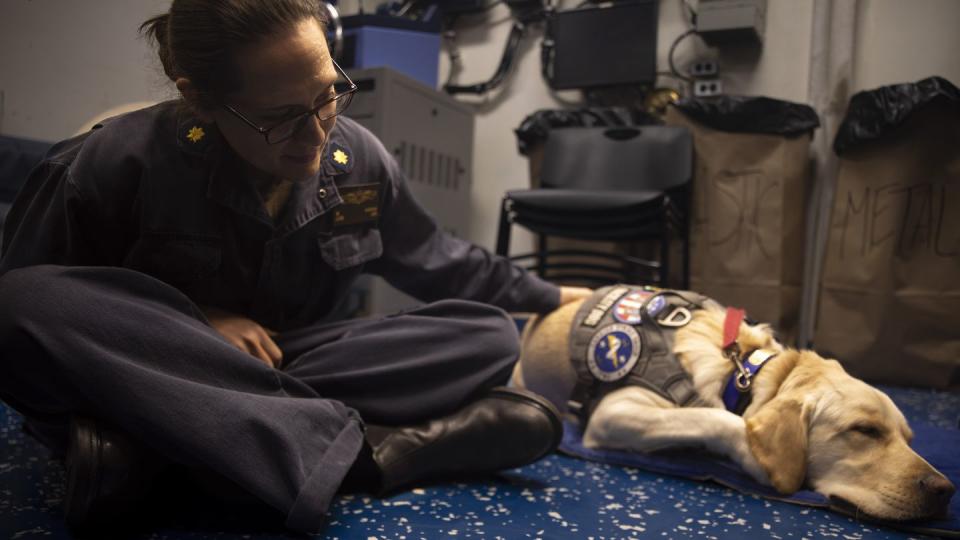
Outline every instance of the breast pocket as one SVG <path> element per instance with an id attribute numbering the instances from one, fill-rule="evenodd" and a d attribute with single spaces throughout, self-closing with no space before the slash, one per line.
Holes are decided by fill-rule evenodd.
<path id="1" fill-rule="evenodd" d="M 148 274 L 169 283 L 185 283 L 203 280 L 215 276 L 220 268 L 222 253 L 220 238 L 207 236 L 172 233 L 147 233 L 140 238 L 129 253 L 125 261 L 126 267 Z"/>
<path id="2" fill-rule="evenodd" d="M 338 271 L 359 265 L 382 256 L 383 251 L 380 230 L 370 227 L 355 231 L 342 233 L 320 240 L 320 249 L 323 260 L 330 266 Z"/>

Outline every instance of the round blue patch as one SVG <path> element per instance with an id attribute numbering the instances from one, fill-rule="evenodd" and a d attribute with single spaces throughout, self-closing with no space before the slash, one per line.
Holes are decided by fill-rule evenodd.
<path id="1" fill-rule="evenodd" d="M 613 324 L 603 328 L 593 336 L 588 347 L 587 365 L 592 374 L 598 379 L 607 382 L 619 380 L 629 374 L 638 361 L 642 346 L 639 334 L 633 327 L 627 324 Z"/>
<path id="2" fill-rule="evenodd" d="M 647 313 L 652 317 L 655 317 L 662 311 L 666 304 L 665 298 L 661 295 L 657 295 L 648 302 L 646 309 Z"/>

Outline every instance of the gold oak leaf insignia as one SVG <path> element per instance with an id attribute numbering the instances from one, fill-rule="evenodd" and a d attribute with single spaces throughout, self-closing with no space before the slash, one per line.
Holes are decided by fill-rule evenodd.
<path id="1" fill-rule="evenodd" d="M 201 127 L 195 126 L 188 131 L 187 137 L 191 142 L 196 143 L 200 141 L 205 135 L 204 131 Z"/>

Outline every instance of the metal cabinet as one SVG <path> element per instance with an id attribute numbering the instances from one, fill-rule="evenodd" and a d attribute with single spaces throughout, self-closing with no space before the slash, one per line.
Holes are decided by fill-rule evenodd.
<path id="1" fill-rule="evenodd" d="M 398 162 L 416 199 L 438 222 L 443 229 L 464 239 L 470 236 L 472 165 L 474 114 L 471 108 L 446 95 L 390 68 L 379 67 L 349 71 L 350 76 L 358 86 L 358 91 L 345 114 L 366 127 L 378 137 Z M 359 314 L 384 314 L 414 306 L 421 303 L 394 289 L 378 277 L 365 277 L 359 283 Z"/>

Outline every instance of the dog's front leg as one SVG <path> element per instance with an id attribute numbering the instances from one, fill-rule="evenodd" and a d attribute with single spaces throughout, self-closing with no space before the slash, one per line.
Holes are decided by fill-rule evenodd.
<path id="1" fill-rule="evenodd" d="M 584 444 L 589 447 L 627 450 L 645 453 L 670 448 L 703 448 L 711 452 L 728 457 L 759 482 L 769 485 L 769 479 L 752 454 L 747 443 L 744 419 L 720 408 L 680 408 L 652 392 L 639 387 L 627 387 L 611 393 L 598 404 L 590 418 L 584 437 Z"/>

